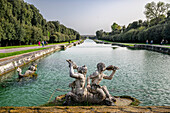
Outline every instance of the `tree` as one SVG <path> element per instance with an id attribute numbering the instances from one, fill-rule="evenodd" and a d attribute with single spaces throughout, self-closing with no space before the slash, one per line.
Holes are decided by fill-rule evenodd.
<path id="1" fill-rule="evenodd" d="M 24 26 L 17 23 L 15 25 L 16 35 L 15 40 L 19 41 L 19 43 L 17 44 L 21 45 L 21 42 L 25 43 L 25 38 L 24 40 L 25 35 L 25 31 L 23 27 Z"/>
<path id="2" fill-rule="evenodd" d="M 96 31 L 96 37 L 99 39 L 103 37 L 103 30 L 98 30 L 100 31 Z"/>
<path id="3" fill-rule="evenodd" d="M 130 26 L 131 29 L 135 29 L 139 27 L 139 25 L 138 21 L 134 21 Z"/>
<path id="4" fill-rule="evenodd" d="M 164 32 L 163 33 L 166 40 L 167 38 L 170 42 L 170 31 L 169 33 L 170 27 L 170 23 L 167 23 L 164 29 Z"/>
<path id="5" fill-rule="evenodd" d="M 76 40 L 80 40 L 81 37 L 80 34 L 77 34 L 76 36 Z"/>
<path id="6" fill-rule="evenodd" d="M 167 13 L 167 18 L 170 18 L 170 9 Z"/>
<path id="7" fill-rule="evenodd" d="M 0 27 L 0 43 L 1 41 L 1 40 L 4 36 L 3 30 L 1 26 Z M 0 46 L 1 46 L 1 45 L 0 44 Z"/>
<path id="8" fill-rule="evenodd" d="M 24 44 L 29 44 L 31 40 L 33 30 L 32 32 L 32 26 L 23 25 L 24 31 L 25 31 L 24 40 Z"/>
<path id="9" fill-rule="evenodd" d="M 35 44 L 36 43 L 39 41 L 44 40 L 43 37 L 44 39 L 42 32 L 42 30 L 41 29 L 34 26 L 32 28 L 33 33 L 32 31 L 32 35 L 31 39 L 32 37 L 31 43 Z"/>
<path id="10" fill-rule="evenodd" d="M 58 21 L 51 21 L 55 27 L 56 31 L 59 32 L 60 32 L 60 22 Z"/>
<path id="11" fill-rule="evenodd" d="M 111 27 L 112 31 L 120 30 L 121 28 L 122 27 L 118 25 L 118 24 L 114 22 Z"/>
<path id="12" fill-rule="evenodd" d="M 159 17 L 162 17 L 163 14 L 165 16 L 166 15 L 169 8 L 170 8 L 170 4 L 167 3 L 166 5 L 164 2 L 158 2 L 157 4 L 154 2 L 150 2 L 152 3 L 148 3 L 145 5 L 145 9 L 144 14 L 145 14 L 147 19 L 152 20 L 152 19 L 156 19 L 156 23 L 160 22 L 159 21 Z"/>
<path id="13" fill-rule="evenodd" d="M 24 0 L 0 0 L 0 46 L 17 45 L 35 43 L 37 43 L 37 41 L 44 40 L 48 41 L 51 38 L 50 40 L 53 42 L 67 41 L 71 39 L 72 40 L 76 39 L 76 35 L 78 40 L 79 38 L 79 33 L 76 31 L 63 25 L 61 25 L 59 21 L 51 21 L 47 22 L 39 12 L 39 10 L 33 5 L 27 4 L 29 3 L 24 2 Z"/>
<path id="14" fill-rule="evenodd" d="M 150 21 L 146 20 L 142 23 L 142 26 L 148 27 L 149 26 L 149 22 Z"/>
<path id="15" fill-rule="evenodd" d="M 123 27 L 122 25 L 122 31 L 124 32 L 126 28 L 125 24 Z"/>

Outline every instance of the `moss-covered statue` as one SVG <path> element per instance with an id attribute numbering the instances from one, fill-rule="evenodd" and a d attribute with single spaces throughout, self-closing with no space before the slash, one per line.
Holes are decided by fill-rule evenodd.
<path id="1" fill-rule="evenodd" d="M 20 82 L 22 79 L 22 78 L 29 77 L 37 77 L 37 74 L 35 73 L 37 69 L 37 64 L 35 63 L 33 63 L 23 75 L 22 73 L 22 69 L 18 67 L 17 70 L 18 74 L 18 78 Z"/>
<path id="2" fill-rule="evenodd" d="M 72 105 L 75 103 L 89 103 L 93 104 L 110 105 L 116 105 L 113 103 L 117 100 L 109 94 L 109 91 L 108 91 L 106 86 L 100 86 L 99 83 L 100 83 L 102 79 L 106 79 L 110 80 L 112 79 L 114 74 L 118 68 L 119 67 L 112 66 L 112 65 L 105 68 L 105 65 L 102 63 L 98 63 L 97 66 L 97 71 L 93 73 L 93 74 L 88 77 L 87 82 L 87 87 L 85 87 L 86 79 L 87 67 L 85 66 L 78 67 L 75 63 L 70 60 L 67 60 L 68 64 L 69 62 L 70 73 L 70 77 L 75 78 L 75 79 L 76 80 L 69 85 L 72 89 L 71 92 L 67 93 L 66 96 L 65 100 L 64 105 Z M 111 70 L 113 71 L 110 76 L 108 76 L 103 73 L 106 70 Z M 78 72 L 79 73 L 75 73 L 74 70 L 75 68 Z M 90 79 L 92 79 L 91 84 L 90 83 Z"/>

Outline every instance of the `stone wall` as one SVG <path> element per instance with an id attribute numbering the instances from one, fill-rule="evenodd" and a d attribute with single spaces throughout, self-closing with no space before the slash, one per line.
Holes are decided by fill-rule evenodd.
<path id="1" fill-rule="evenodd" d="M 137 44 L 133 46 L 131 46 L 120 44 L 115 44 L 117 43 L 111 45 L 116 45 L 122 47 L 134 48 L 139 49 L 144 49 L 158 52 L 168 54 L 170 54 L 170 48 L 163 47 L 155 45 L 151 45 Z"/>
<path id="2" fill-rule="evenodd" d="M 144 49 L 158 52 L 168 54 L 170 54 L 170 48 L 165 47 L 160 45 L 151 45 L 141 44 L 137 44 L 133 46 L 131 46 L 123 44 L 118 43 L 106 42 L 98 40 L 93 40 L 97 43 L 102 44 L 110 44 L 122 47 L 134 48 L 139 49 Z"/>
<path id="3" fill-rule="evenodd" d="M 67 44 L 66 44 L 58 46 L 54 46 L 50 48 L 43 50 L 33 52 L 21 55 L 18 56 L 20 57 L 16 57 L 8 60 L 2 61 L 0 63 L 0 76 L 13 70 L 17 68 L 18 67 L 22 66 L 31 62 L 45 55 L 58 50 L 65 49 L 69 47 L 73 47 L 71 46 L 76 45 L 82 43 L 82 41 L 76 41 L 78 42 Z"/>
<path id="4" fill-rule="evenodd" d="M 18 57 L 4 61 L 0 62 L 0 75 L 2 75 L 15 69 L 16 68 L 29 63 L 45 55 L 57 50 L 59 50 L 62 48 L 59 46 L 55 46 L 44 50 L 37 51 L 22 55 Z"/>
<path id="5" fill-rule="evenodd" d="M 131 106 L 53 106 L 49 107 L 0 107 L 0 113 L 7 113 L 5 112 L 14 113 L 12 112 L 19 113 L 29 113 L 27 112 L 31 113 L 36 112 L 34 113 L 44 112 L 42 113 L 51 112 L 60 112 L 65 113 L 70 112 L 68 113 L 75 112 L 81 112 L 96 113 L 100 112 L 117 113 L 149 113 L 169 113 L 170 111 L 170 106 L 133 106 L 135 107 Z"/>
<path id="6" fill-rule="evenodd" d="M 170 54 L 170 48 L 160 47 L 162 46 L 149 45 L 134 45 L 134 48 L 145 49 L 159 52 L 167 54 Z"/>

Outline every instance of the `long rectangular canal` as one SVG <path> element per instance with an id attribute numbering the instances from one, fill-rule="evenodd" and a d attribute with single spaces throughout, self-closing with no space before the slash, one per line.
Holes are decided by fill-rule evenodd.
<path id="1" fill-rule="evenodd" d="M 55 89 L 69 90 L 68 84 L 75 79 L 69 78 L 69 71 L 68 64 L 65 59 L 70 59 L 76 62 L 76 64 L 80 66 L 85 65 L 88 67 L 88 71 L 87 76 L 91 74 L 97 69 L 96 65 L 100 62 L 104 62 L 106 66 L 110 65 L 114 65 L 120 68 L 116 73 L 112 80 L 103 80 L 100 85 L 106 85 L 112 95 L 117 96 L 124 95 L 128 95 L 134 97 L 138 99 L 143 103 L 139 104 L 142 106 L 166 106 L 170 105 L 170 76 L 170 68 L 169 70 L 170 62 L 170 56 L 165 54 L 144 50 L 137 50 L 129 49 L 125 47 L 119 47 L 110 45 L 98 44 L 91 40 L 87 39 L 83 44 L 69 48 L 64 51 L 60 51 L 56 52 L 36 61 L 38 68 L 37 72 L 38 76 L 37 79 L 29 79 L 21 82 L 17 82 L 18 72 L 17 74 L 16 70 L 0 77 L 1 82 L 0 85 L 0 106 L 38 106 L 46 103 Z M 57 96 L 63 94 L 67 93 L 67 91 L 57 91 L 54 95 L 52 99 Z M 22 74 L 27 70 L 30 64 L 23 66 L 22 68 Z M 107 71 L 104 73 L 108 75 L 112 72 Z"/>

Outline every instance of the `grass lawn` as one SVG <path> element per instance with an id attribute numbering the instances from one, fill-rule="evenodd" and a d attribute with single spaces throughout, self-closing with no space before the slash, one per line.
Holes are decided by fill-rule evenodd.
<path id="1" fill-rule="evenodd" d="M 134 46 L 136 44 L 134 43 L 127 43 L 115 42 L 104 40 L 99 40 L 102 41 L 112 43 L 118 43 L 129 46 Z"/>
<path id="2" fill-rule="evenodd" d="M 0 49 L 5 49 L 18 48 L 27 47 L 31 47 L 38 46 L 38 44 L 33 44 L 35 45 L 26 45 L 14 46 L 0 47 Z M 48 45 L 62 44 L 65 44 L 69 42 L 62 42 L 60 43 L 49 43 Z M 74 40 L 70 41 L 71 43 L 74 42 L 79 41 L 77 40 Z"/>
<path id="3" fill-rule="evenodd" d="M 27 50 L 19 51 L 8 53 L 0 53 L 0 58 L 4 58 L 7 57 L 21 54 L 31 52 L 42 50 L 49 48 L 51 47 L 46 47 L 44 48 L 40 48 Z"/>
<path id="4" fill-rule="evenodd" d="M 49 48 L 51 47 L 42 47 L 44 48 L 39 48 L 26 50 L 13 52 L 9 53 L 0 53 L 0 58 L 4 58 L 7 57 L 21 54 L 31 52 L 42 50 Z M 14 46 L 0 47 L 0 49 L 6 49 L 17 48 L 28 47 L 39 46 L 37 45 L 22 45 L 20 46 Z M 59 43 L 51 43 L 47 45 L 50 45 L 61 44 L 65 44 L 69 43 L 69 42 L 63 42 Z M 79 40 L 73 40 L 71 41 L 70 41 L 70 43 L 75 42 Z"/>
<path id="5" fill-rule="evenodd" d="M 120 43 L 127 46 L 134 46 L 136 44 L 132 44 L 124 43 Z"/>
<path id="6" fill-rule="evenodd" d="M 99 41 L 109 42 L 114 43 L 112 41 L 102 40 Z"/>
<path id="7" fill-rule="evenodd" d="M 5 49 L 18 48 L 27 47 L 31 47 L 38 46 L 38 44 L 34 44 L 36 45 L 24 45 L 16 46 L 12 46 L 0 47 L 0 49 Z"/>
<path id="8" fill-rule="evenodd" d="M 104 40 L 99 40 L 101 41 L 114 43 L 119 43 L 124 45 L 133 46 L 136 44 L 147 44 L 145 43 L 125 43 L 119 42 L 115 42 Z M 170 46 L 170 44 L 165 44 L 167 45 L 163 45 L 166 46 Z M 154 45 L 161 45 L 159 44 L 151 44 Z M 169 48 L 170 48 L 170 47 L 166 47 Z M 149 45 L 149 44 L 148 43 L 148 45 Z"/>

